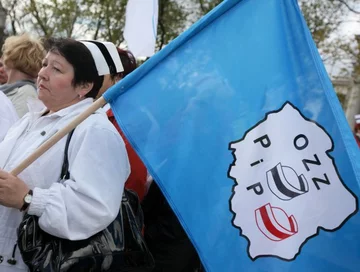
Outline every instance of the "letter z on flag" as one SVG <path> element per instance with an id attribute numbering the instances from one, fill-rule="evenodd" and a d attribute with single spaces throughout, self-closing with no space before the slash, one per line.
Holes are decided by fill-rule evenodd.
<path id="1" fill-rule="evenodd" d="M 197 250 L 207 271 L 358 271 L 360 266 L 360 217 L 358 211 L 359 181 L 359 152 L 322 62 L 300 11 L 296 0 L 229 0 L 224 2 L 146 62 L 136 71 L 105 93 L 105 99 L 110 102 L 116 117 L 122 128 L 164 193 Z"/>

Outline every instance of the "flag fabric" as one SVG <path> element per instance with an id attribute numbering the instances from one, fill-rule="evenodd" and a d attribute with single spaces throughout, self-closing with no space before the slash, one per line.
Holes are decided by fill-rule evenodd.
<path id="1" fill-rule="evenodd" d="M 357 271 L 360 266 L 360 217 L 358 211 L 359 181 L 359 152 L 352 134 L 296 0 L 226 0 L 130 75 L 105 93 L 104 97 L 110 104 L 121 127 L 159 185 L 196 248 L 207 271 Z"/>
<path id="2" fill-rule="evenodd" d="M 158 0 L 128 0 L 126 11 L 126 18 L 124 32 L 124 37 L 127 43 L 129 49 L 135 57 L 149 57 L 153 55 L 155 51 L 155 45 L 157 32 L 158 14 Z"/>

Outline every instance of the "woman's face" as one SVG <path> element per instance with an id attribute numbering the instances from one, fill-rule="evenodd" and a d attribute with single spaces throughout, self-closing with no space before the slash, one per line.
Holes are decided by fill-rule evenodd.
<path id="1" fill-rule="evenodd" d="M 39 93 L 39 98 L 51 112 L 55 112 L 78 102 L 90 91 L 93 85 L 89 83 L 80 85 L 75 87 L 72 83 L 74 76 L 74 67 L 62 56 L 56 52 L 49 52 L 45 57 L 42 64 L 42 67 L 38 74 L 37 82 Z"/>

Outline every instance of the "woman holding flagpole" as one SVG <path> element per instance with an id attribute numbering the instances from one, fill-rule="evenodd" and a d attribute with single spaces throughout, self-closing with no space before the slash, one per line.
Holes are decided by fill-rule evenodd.
<path id="1" fill-rule="evenodd" d="M 118 214 L 125 182 L 130 172 L 128 159 L 123 141 L 116 130 L 108 120 L 105 112 L 101 110 L 95 112 L 75 129 L 68 147 L 68 162 L 69 176 L 63 180 L 60 176 L 64 158 L 64 152 L 66 137 L 58 142 L 19 175 L 15 176 L 8 172 L 12 169 L 50 137 L 66 125 L 93 102 L 103 82 L 103 75 L 109 73 L 109 60 L 115 65 L 116 69 L 121 71 L 120 59 L 108 60 L 109 52 L 105 58 L 93 43 L 81 42 L 70 39 L 52 39 L 48 45 L 48 52 L 43 61 L 37 80 L 39 91 L 39 98 L 45 106 L 41 111 L 30 111 L 12 127 L 0 145 L 0 272 L 27 271 L 27 267 L 22 260 L 17 247 L 16 232 L 25 211 L 30 215 L 37 215 L 40 229 L 51 235 L 73 241 L 86 239 L 107 227 Z M 94 58 L 103 58 L 95 63 Z"/>

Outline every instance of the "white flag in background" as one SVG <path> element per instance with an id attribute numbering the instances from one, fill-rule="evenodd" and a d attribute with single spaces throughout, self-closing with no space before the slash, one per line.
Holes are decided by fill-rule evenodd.
<path id="1" fill-rule="evenodd" d="M 158 13 L 158 0 L 128 0 L 126 11 L 126 19 L 124 33 L 124 37 L 127 42 L 129 50 L 132 52 L 135 57 L 148 57 L 152 56 L 155 52 L 155 44 L 157 31 Z"/>

